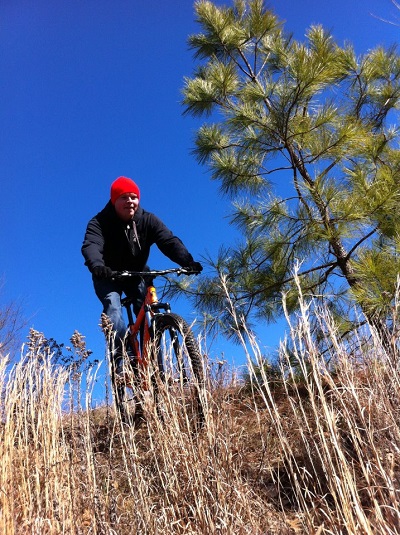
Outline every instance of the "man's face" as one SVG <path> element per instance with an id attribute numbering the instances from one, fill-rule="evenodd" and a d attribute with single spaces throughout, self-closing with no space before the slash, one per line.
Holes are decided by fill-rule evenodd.
<path id="1" fill-rule="evenodd" d="M 117 198 L 114 205 L 117 214 L 122 220 L 127 222 L 132 219 L 139 205 L 139 200 L 136 194 L 132 193 L 126 193 Z"/>

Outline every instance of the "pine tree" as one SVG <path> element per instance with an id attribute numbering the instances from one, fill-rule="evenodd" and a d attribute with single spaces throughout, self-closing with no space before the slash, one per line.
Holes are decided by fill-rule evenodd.
<path id="1" fill-rule="evenodd" d="M 293 278 L 297 262 L 302 293 L 317 299 L 330 308 L 345 332 L 356 318 L 351 311 L 356 307 L 384 334 L 390 322 L 400 267 L 399 247 L 400 239 L 400 158 L 398 150 L 399 132 L 396 124 L 400 93 L 400 59 L 395 49 L 376 48 L 357 58 L 352 45 L 339 46 L 328 32 L 319 26 L 312 26 L 307 32 L 303 43 L 286 34 L 277 16 L 265 6 L 262 0 L 236 0 L 232 7 L 220 7 L 207 0 L 198 0 L 195 9 L 201 32 L 188 38 L 198 64 L 194 76 L 186 78 L 183 92 L 186 113 L 206 118 L 197 133 L 195 153 L 199 162 L 208 165 L 213 179 L 219 182 L 222 192 L 233 200 L 232 222 L 242 230 L 243 243 L 225 249 L 215 264 L 227 277 L 231 297 L 237 309 L 247 319 L 252 314 L 272 321 L 282 313 L 282 292 L 286 294 L 289 310 L 296 310 L 299 290 Z M 224 313 L 225 302 L 216 276 L 197 282 L 197 306 L 213 313 Z"/>

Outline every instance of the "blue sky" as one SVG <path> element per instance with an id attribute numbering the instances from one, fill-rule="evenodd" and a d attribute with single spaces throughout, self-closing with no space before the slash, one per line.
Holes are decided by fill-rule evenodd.
<path id="1" fill-rule="evenodd" d="M 2 74 L 0 89 L 0 166 L 2 194 L 0 198 L 0 277 L 2 284 L 0 302 L 23 299 L 28 325 L 66 344 L 75 329 L 83 333 L 96 356 L 104 359 L 104 342 L 97 323 L 102 309 L 94 294 L 89 273 L 83 264 L 80 249 L 87 221 L 101 209 L 108 200 L 110 183 L 120 175 L 130 176 L 140 185 L 142 206 L 158 215 L 185 243 L 196 259 L 208 254 L 215 256 L 220 246 L 236 240 L 236 233 L 228 224 L 229 202 L 219 196 L 217 184 L 211 181 L 206 169 L 198 165 L 190 153 L 195 131 L 202 121 L 182 115 L 181 92 L 184 77 L 192 74 L 195 62 L 187 46 L 187 35 L 198 32 L 191 0 L 3 0 L 0 4 L 0 70 Z M 383 22 L 378 17 L 400 23 L 400 13 L 390 0 L 272 0 L 268 4 L 286 24 L 285 28 L 301 40 L 309 24 L 320 23 L 332 31 L 338 42 L 351 41 L 359 54 L 379 44 L 390 45 L 398 41 L 399 27 Z M 220 341 L 212 347 L 212 357 L 220 354 L 238 366 L 244 362 L 241 351 Z M 260 328 L 261 346 L 272 347 L 282 335 L 282 327 Z M 170 267 L 171 263 L 154 250 L 150 260 L 152 268 Z M 194 318 L 193 311 L 184 309 L 188 318 Z"/>

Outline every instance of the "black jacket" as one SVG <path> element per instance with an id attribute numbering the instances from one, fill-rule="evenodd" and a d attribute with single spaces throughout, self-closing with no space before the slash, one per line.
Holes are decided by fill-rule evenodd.
<path id="1" fill-rule="evenodd" d="M 133 230 L 127 230 L 127 224 L 118 217 L 111 202 L 108 202 L 104 209 L 89 221 L 81 251 L 85 259 L 85 263 L 91 272 L 95 267 L 104 265 L 116 271 L 124 270 L 141 271 L 145 268 L 150 252 L 150 247 L 155 243 L 162 253 L 175 263 L 183 267 L 193 262 L 193 258 L 179 238 L 170 231 L 158 217 L 151 213 L 146 211 L 139 206 L 133 219 Z"/>

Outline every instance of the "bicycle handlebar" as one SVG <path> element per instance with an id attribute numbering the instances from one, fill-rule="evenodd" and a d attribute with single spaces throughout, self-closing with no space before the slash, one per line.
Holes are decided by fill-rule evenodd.
<path id="1" fill-rule="evenodd" d="M 172 268 L 164 270 L 140 271 L 126 271 L 128 270 L 120 271 L 113 271 L 111 275 L 111 279 L 118 279 L 132 277 L 140 277 L 147 276 L 154 277 L 161 276 L 172 273 L 176 273 L 177 275 L 186 274 L 188 275 L 193 274 L 197 274 L 200 272 L 191 270 L 187 268 L 182 267 L 180 268 Z"/>

